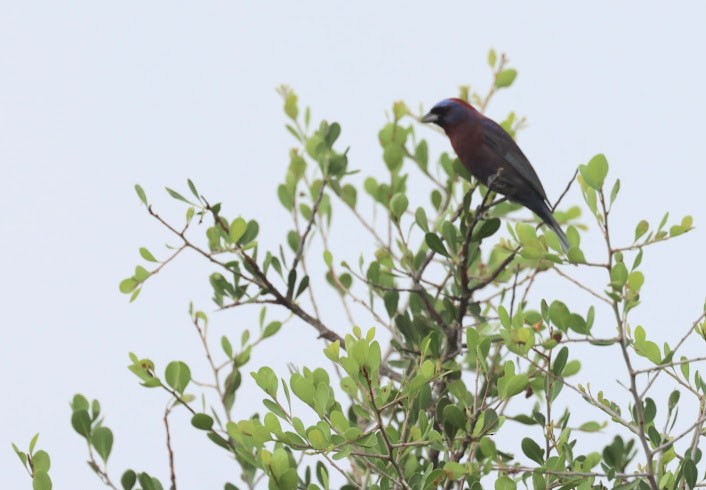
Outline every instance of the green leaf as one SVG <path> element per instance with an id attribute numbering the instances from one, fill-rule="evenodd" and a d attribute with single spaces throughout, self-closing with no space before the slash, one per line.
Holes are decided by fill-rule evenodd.
<path id="1" fill-rule="evenodd" d="M 194 196 L 195 197 L 198 199 L 200 199 L 199 194 L 192 180 L 191 179 L 187 179 L 187 183 L 190 190 Z"/>
<path id="2" fill-rule="evenodd" d="M 666 212 L 659 224 L 658 229 L 659 230 L 661 231 L 662 229 L 666 224 L 668 220 L 669 216 L 669 212 Z"/>
<path id="3" fill-rule="evenodd" d="M 431 233 L 426 233 L 425 237 L 425 241 L 431 250 L 444 256 L 448 257 L 449 255 L 444 245 L 439 237 L 435 234 L 430 232 Z"/>
<path id="4" fill-rule="evenodd" d="M 309 221 L 312 217 L 313 211 L 311 207 L 306 204 L 302 203 L 299 207 L 302 216 L 305 220 Z"/>
<path id="5" fill-rule="evenodd" d="M 290 385 L 294 394 L 304 402 L 309 405 L 313 405 L 313 402 L 316 391 L 312 382 L 297 373 L 293 373 L 290 380 Z"/>
<path id="6" fill-rule="evenodd" d="M 297 289 L 297 291 L 295 295 L 294 296 L 295 299 L 299 297 L 307 288 L 309 284 L 309 276 L 305 275 L 302 279 Z"/>
<path id="7" fill-rule="evenodd" d="M 500 394 L 504 398 L 510 398 L 524 391 L 527 387 L 529 383 L 529 378 L 523 374 L 513 376 L 510 378 L 505 386 L 504 393 Z"/>
<path id="8" fill-rule="evenodd" d="M 150 275 L 150 272 L 148 271 L 143 267 L 138 265 L 135 269 L 135 273 L 133 277 L 136 281 L 141 282 L 145 281 Z"/>
<path id="9" fill-rule="evenodd" d="M 137 475 L 133 470 L 129 469 L 122 474 L 121 480 L 121 484 L 124 490 L 131 490 L 134 486 L 137 480 Z"/>
<path id="10" fill-rule="evenodd" d="M 428 163 L 428 146 L 426 140 L 422 140 L 415 149 L 415 160 L 424 171 L 427 171 Z"/>
<path id="11" fill-rule="evenodd" d="M 563 302 L 559 301 L 553 301 L 549 308 L 549 317 L 554 324 L 561 330 L 565 332 L 568 330 L 570 324 L 571 318 L 571 314 L 567 306 Z"/>
<path id="12" fill-rule="evenodd" d="M 495 50 L 494 49 L 490 49 L 488 53 L 488 57 L 487 59 L 488 63 L 491 68 L 494 68 L 497 62 L 497 54 Z"/>
<path id="13" fill-rule="evenodd" d="M 39 437 L 39 433 L 38 433 L 34 435 L 29 444 L 29 453 L 32 454 L 34 453 L 34 450 Z"/>
<path id="14" fill-rule="evenodd" d="M 552 368 L 552 372 L 553 372 L 555 376 L 561 376 L 567 361 L 568 357 L 568 349 L 565 345 L 559 352 L 556 357 L 553 364 Z"/>
<path id="15" fill-rule="evenodd" d="M 242 217 L 238 217 L 232 222 L 229 229 L 229 233 L 230 239 L 233 243 L 237 243 L 242 237 L 244 235 L 248 225 L 246 221 Z"/>
<path id="16" fill-rule="evenodd" d="M 434 375 L 435 371 L 435 365 L 431 360 L 427 359 L 422 364 L 420 367 L 419 372 L 426 381 L 431 380 Z"/>
<path id="17" fill-rule="evenodd" d="M 619 192 L 620 188 L 620 179 L 617 179 L 611 191 L 610 200 L 610 204 L 612 205 L 615 201 Z"/>
<path id="18" fill-rule="evenodd" d="M 547 487 L 546 480 L 544 476 L 541 472 L 541 470 L 537 470 L 532 473 L 532 484 L 534 490 L 545 490 Z"/>
<path id="19" fill-rule="evenodd" d="M 372 177 L 368 177 L 364 182 L 364 187 L 365 191 L 372 197 L 375 198 L 377 194 L 378 186 L 378 184 L 376 180 Z"/>
<path id="20" fill-rule="evenodd" d="M 451 433 L 452 435 L 457 430 L 463 430 L 466 426 L 468 419 L 466 413 L 462 409 L 455 405 L 451 404 L 444 407 L 442 415 L 442 421 L 446 424 L 450 425 L 454 429 Z"/>
<path id="21" fill-rule="evenodd" d="M 328 250 L 325 250 L 323 254 L 324 261 L 327 267 L 331 269 L 333 262 L 333 257 L 332 253 Z"/>
<path id="22" fill-rule="evenodd" d="M 296 253 L 299 251 L 300 243 L 300 237 L 298 233 L 294 230 L 290 230 L 287 235 L 287 242 L 292 251 Z"/>
<path id="23" fill-rule="evenodd" d="M 497 74 L 495 80 L 495 86 L 498 88 L 505 88 L 511 86 L 517 76 L 517 71 L 514 69 L 505 69 Z"/>
<path id="24" fill-rule="evenodd" d="M 438 189 L 434 189 L 431 194 L 431 202 L 433 206 L 437 211 L 439 210 L 441 206 L 442 196 L 439 190 Z"/>
<path id="25" fill-rule="evenodd" d="M 332 424 L 339 432 L 343 433 L 350 428 L 350 423 L 347 417 L 340 411 L 334 410 L 329 415 Z"/>
<path id="26" fill-rule="evenodd" d="M 645 278 L 643 273 L 639 271 L 632 271 L 628 276 L 627 282 L 631 289 L 635 291 L 639 291 L 644 283 Z"/>
<path id="27" fill-rule="evenodd" d="M 138 287 L 140 283 L 131 277 L 124 280 L 120 282 L 119 287 L 120 292 L 126 294 L 130 294 Z"/>
<path id="28" fill-rule="evenodd" d="M 91 438 L 91 443 L 103 460 L 106 464 L 111 452 L 113 443 L 113 433 L 108 427 L 99 426 L 94 429 Z"/>
<path id="29" fill-rule="evenodd" d="M 478 240 L 482 240 L 486 238 L 491 236 L 497 232 L 501 224 L 500 219 L 496 218 L 490 218 L 492 219 L 482 221 L 481 225 L 478 230 L 474 234 L 474 239 Z"/>
<path id="30" fill-rule="evenodd" d="M 602 425 L 597 422 L 593 421 L 583 423 L 580 427 L 579 425 L 579 430 L 586 432 L 596 432 L 600 431 L 603 427 Z"/>
<path id="31" fill-rule="evenodd" d="M 341 131 L 341 127 L 339 123 L 333 122 L 329 126 L 325 136 L 325 140 L 329 147 L 332 147 L 340 135 Z"/>
<path id="32" fill-rule="evenodd" d="M 537 241 L 536 229 L 534 225 L 532 225 L 525 223 L 520 223 L 516 226 L 516 230 L 519 240 L 519 242 L 524 245 L 527 245 Z"/>
<path id="33" fill-rule="evenodd" d="M 275 399 L 278 388 L 278 379 L 274 371 L 268 366 L 263 366 L 255 373 L 251 373 L 256 382 L 257 385 L 272 397 Z"/>
<path id="34" fill-rule="evenodd" d="M 452 178 L 457 175 L 470 183 L 475 182 L 473 175 L 469 171 L 467 167 L 463 165 L 459 158 L 455 158 L 451 163 L 452 174 L 451 172 L 450 175 Z M 470 205 L 470 196 L 468 202 Z"/>
<path id="35" fill-rule="evenodd" d="M 277 192 L 278 196 L 281 203 L 287 210 L 292 211 L 294 204 L 294 196 L 289 191 L 286 185 L 282 184 L 278 186 Z"/>
<path id="36" fill-rule="evenodd" d="M 13 449 L 21 461 L 24 467 L 27 463 L 27 454 L 23 451 L 18 448 L 14 443 L 11 443 Z"/>
<path id="37" fill-rule="evenodd" d="M 318 450 L 325 450 L 328 446 L 328 442 L 324 433 L 318 428 L 314 427 L 307 431 L 307 438 L 313 447 Z"/>
<path id="38" fill-rule="evenodd" d="M 645 423 L 648 424 L 652 422 L 655 419 L 657 410 L 656 405 L 653 399 L 648 397 L 645 401 L 644 406 L 643 414 Z"/>
<path id="39" fill-rule="evenodd" d="M 468 473 L 467 468 L 463 465 L 454 461 L 450 461 L 445 463 L 443 470 L 448 479 L 453 481 L 458 480 Z"/>
<path id="40" fill-rule="evenodd" d="M 211 429 L 213 425 L 214 421 L 212 417 L 207 414 L 203 413 L 195 413 L 191 419 L 192 426 L 198 429 L 206 431 Z"/>
<path id="41" fill-rule="evenodd" d="M 89 403 L 85 396 L 81 394 L 76 394 L 73 398 L 70 405 L 73 411 L 80 410 L 84 410 L 88 411 L 89 407 Z"/>
<path id="42" fill-rule="evenodd" d="M 500 476 L 495 483 L 495 490 L 516 490 L 516 485 L 514 481 L 510 478 L 506 476 Z"/>
<path id="43" fill-rule="evenodd" d="M 689 362 L 684 362 L 688 359 L 684 356 L 681 356 L 680 360 L 682 363 L 680 366 L 682 374 L 687 381 L 689 380 L 690 376 L 690 367 Z"/>
<path id="44" fill-rule="evenodd" d="M 38 450 L 32 457 L 32 464 L 35 472 L 38 471 L 49 473 L 48 472 L 51 466 L 50 457 L 48 453 L 43 450 Z"/>
<path id="45" fill-rule="evenodd" d="M 660 350 L 658 346 L 654 342 L 646 340 L 635 340 L 635 346 L 636 352 L 643 357 L 645 357 L 655 364 L 660 364 L 662 358 Z"/>
<path id="46" fill-rule="evenodd" d="M 341 198 L 346 204 L 352 208 L 355 208 L 357 200 L 357 191 L 355 187 L 349 184 L 347 184 L 342 187 L 340 194 Z"/>
<path id="47" fill-rule="evenodd" d="M 458 242 L 458 231 L 456 227 L 448 221 L 444 221 L 441 226 L 442 235 L 451 250 L 456 250 Z"/>
<path id="48" fill-rule="evenodd" d="M 138 477 L 141 487 L 142 485 L 142 490 L 158 490 L 154 483 L 154 479 L 147 473 L 143 472 Z"/>
<path id="49" fill-rule="evenodd" d="M 421 229 L 425 232 L 429 232 L 429 227 L 427 218 L 426 213 L 423 207 L 418 207 L 415 213 L 415 221 L 417 225 Z"/>
<path id="50" fill-rule="evenodd" d="M 258 221 L 250 220 L 247 225 L 245 233 L 240 240 L 241 245 L 245 245 L 253 241 L 257 236 L 259 232 L 259 226 Z"/>
<path id="51" fill-rule="evenodd" d="M 233 356 L 233 350 L 232 345 L 227 337 L 228 336 L 223 335 L 221 338 L 221 346 L 224 352 L 228 358 L 232 358 Z"/>
<path id="52" fill-rule="evenodd" d="M 390 208 L 392 216 L 395 220 L 399 220 L 406 211 L 409 204 L 408 199 L 405 194 L 401 193 L 396 193 L 392 198 L 390 202 Z"/>
<path id="53" fill-rule="evenodd" d="M 698 473 L 697 468 L 695 462 L 690 458 L 684 459 L 683 467 L 683 471 L 685 480 L 689 488 L 693 489 L 697 483 Z"/>
<path id="54" fill-rule="evenodd" d="M 616 289 L 621 289 L 626 283 L 628 279 L 628 273 L 627 268 L 623 262 L 617 262 L 612 268 L 610 273 L 611 279 L 611 285 Z"/>
<path id="55" fill-rule="evenodd" d="M 288 284 L 286 297 L 291 298 L 294 292 L 294 288 L 296 283 L 297 278 L 297 274 L 296 269 L 291 269 L 288 275 L 287 286 Z"/>
<path id="56" fill-rule="evenodd" d="M 167 187 L 168 188 L 165 188 L 168 194 L 173 198 L 189 204 L 193 204 L 183 196 L 179 193 Z"/>
<path id="57" fill-rule="evenodd" d="M 545 464 L 544 463 L 544 451 L 540 447 L 533 439 L 527 437 L 522 439 L 521 446 L 522 450 L 525 455 L 532 460 L 541 465 Z"/>
<path id="58" fill-rule="evenodd" d="M 46 472 L 42 471 L 35 471 L 33 475 L 32 482 L 33 490 L 52 490 L 52 483 L 50 478 Z"/>
<path id="59" fill-rule="evenodd" d="M 266 398 L 262 400 L 263 404 L 274 414 L 279 417 L 283 419 L 287 419 L 289 418 L 285 411 L 274 401 Z M 286 385 L 283 380 L 283 386 L 285 390 L 285 393 L 287 393 Z"/>
<path id="60" fill-rule="evenodd" d="M 509 329 L 512 327 L 511 322 L 512 320 L 507 310 L 504 306 L 500 305 L 498 308 L 498 312 L 500 321 L 501 324 L 504 328 Z"/>
<path id="61" fill-rule="evenodd" d="M 282 326 L 282 322 L 278 321 L 271 321 L 265 328 L 263 332 L 262 337 L 263 339 L 266 338 L 270 337 L 276 334 Z"/>
<path id="62" fill-rule="evenodd" d="M 383 154 L 383 159 L 391 173 L 396 174 L 402 166 L 404 157 L 403 149 L 398 145 L 393 143 L 385 146 Z"/>
<path id="63" fill-rule="evenodd" d="M 134 187 L 138 197 L 143 204 L 147 206 L 148 204 L 145 192 L 141 186 L 137 184 L 136 183 Z"/>
<path id="64" fill-rule="evenodd" d="M 674 390 L 670 395 L 668 401 L 668 408 L 670 412 L 676 407 L 679 401 L 680 397 L 680 391 L 676 390 Z"/>
<path id="65" fill-rule="evenodd" d="M 171 361 L 168 365 L 165 371 L 165 379 L 168 385 L 176 391 L 177 393 L 182 394 L 191 380 L 191 374 L 189 366 L 185 363 L 180 361 Z"/>
<path id="66" fill-rule="evenodd" d="M 73 412 L 71 420 L 71 424 L 75 431 L 85 438 L 88 439 L 91 433 L 91 421 L 87 410 L 77 410 Z"/>
<path id="67" fill-rule="evenodd" d="M 298 116 L 298 99 L 297 95 L 293 92 L 288 92 L 285 99 L 285 104 L 284 108 L 285 114 L 293 120 L 295 120 Z"/>
<path id="68" fill-rule="evenodd" d="M 340 354 L 340 341 L 336 340 L 335 342 L 331 343 L 324 349 L 324 353 L 330 360 L 334 362 L 338 362 Z"/>
<path id="69" fill-rule="evenodd" d="M 328 470 L 324 464 L 320 460 L 316 465 L 316 469 L 315 473 L 318 481 L 324 489 L 329 490 L 329 475 Z"/>
<path id="70" fill-rule="evenodd" d="M 645 220 L 642 220 L 637 224 L 635 232 L 634 241 L 636 241 L 641 237 L 648 231 L 649 227 L 649 223 Z"/>
<path id="71" fill-rule="evenodd" d="M 598 154 L 591 159 L 586 165 L 580 165 L 579 168 L 581 175 L 585 181 L 589 186 L 597 191 L 601 190 L 606 176 L 608 172 L 608 162 L 604 154 Z"/>
<path id="72" fill-rule="evenodd" d="M 144 259 L 150 262 L 158 262 L 158 261 L 147 248 L 143 247 L 139 248 L 139 252 L 143 259 Z"/>
<path id="73" fill-rule="evenodd" d="M 383 298 L 385 307 L 389 317 L 392 319 L 397 311 L 399 299 L 399 293 L 396 291 L 386 291 Z"/>
<path id="74" fill-rule="evenodd" d="M 598 204 L 596 191 L 586 183 L 585 179 L 581 176 L 579 176 L 578 180 L 581 186 L 584 198 L 585 201 L 594 216 L 598 216 L 598 211 L 597 204 Z"/>

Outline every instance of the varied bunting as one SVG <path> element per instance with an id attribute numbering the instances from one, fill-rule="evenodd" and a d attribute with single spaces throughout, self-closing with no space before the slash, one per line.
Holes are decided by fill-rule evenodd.
<path id="1" fill-rule="evenodd" d="M 473 176 L 490 189 L 504 195 L 510 200 L 521 204 L 535 213 L 557 234 L 564 249 L 569 250 L 568 239 L 555 219 L 549 206 L 546 194 L 536 173 L 529 161 L 510 135 L 497 123 L 486 117 L 462 99 L 453 98 L 443 100 L 437 104 L 422 118 L 422 122 L 436 124 L 444 130 L 460 160 Z"/>

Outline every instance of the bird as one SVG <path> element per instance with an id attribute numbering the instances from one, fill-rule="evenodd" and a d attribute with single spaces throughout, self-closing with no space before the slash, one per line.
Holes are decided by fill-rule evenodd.
<path id="1" fill-rule="evenodd" d="M 449 98 L 439 102 L 420 120 L 424 123 L 432 123 L 438 125 L 447 135 L 453 148 L 464 167 L 479 181 L 493 191 L 503 195 L 511 201 L 518 203 L 531 210 L 557 234 L 565 252 L 570 248 L 569 240 L 554 217 L 544 189 L 532 165 L 512 137 L 502 126 L 485 116 L 464 100 L 457 98 Z"/>

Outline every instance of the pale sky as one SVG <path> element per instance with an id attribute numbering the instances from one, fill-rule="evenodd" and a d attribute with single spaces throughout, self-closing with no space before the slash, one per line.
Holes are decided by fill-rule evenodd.
<path id="1" fill-rule="evenodd" d="M 284 82 L 298 90 L 301 103 L 312 106 L 314 116 L 342 123 L 341 145 L 350 145 L 351 166 L 364 175 L 385 175 L 377 135 L 394 100 L 403 99 L 416 108 L 456 94 L 461 83 L 484 88 L 491 82 L 485 56 L 490 47 L 507 52 L 519 75 L 512 89 L 498 95 L 488 114 L 502 119 L 510 109 L 528 117 L 529 125 L 518 141 L 533 163 L 551 199 L 556 198 L 577 166 L 602 151 L 611 162 L 610 182 L 620 176 L 623 188 L 614 213 L 614 234 L 626 243 L 640 218 L 657 224 L 666 210 L 676 219 L 691 213 L 697 229 L 681 239 L 649 249 L 644 261 L 643 307 L 633 315 L 654 340 L 674 342 L 700 312 L 706 295 L 704 167 L 703 157 L 706 57 L 706 4 L 697 2 L 555 2 L 360 2 L 3 2 L 0 18 L 0 163 L 5 182 L 0 197 L 0 269 L 2 273 L 0 356 L 4 398 L 0 419 L 0 488 L 31 488 L 31 483 L 10 447 L 10 441 L 25 447 L 34 433 L 40 432 L 39 446 L 50 452 L 55 488 L 103 488 L 86 464 L 85 444 L 69 425 L 69 401 L 76 391 L 100 400 L 115 442 L 109 468 L 116 481 L 126 467 L 149 471 L 167 483 L 167 462 L 161 418 L 167 394 L 142 388 L 127 368 L 129 351 L 154 359 L 160 372 L 171 359 L 185 359 L 202 378 L 208 374 L 198 339 L 186 313 L 189 301 L 212 313 L 207 277 L 211 267 L 191 255 L 152 279 L 134 305 L 118 292 L 118 284 L 140 262 L 138 247 L 147 246 L 160 258 L 169 238 L 139 205 L 132 186 L 139 182 L 162 212 L 179 219 L 185 211 L 163 193 L 164 186 L 182 189 L 190 177 L 207 197 L 224 202 L 225 215 L 260 218 L 263 250 L 283 240 L 290 220 L 275 196 L 295 140 L 283 129 L 284 117 L 275 87 Z M 174 418 L 179 488 L 221 488 L 225 480 L 239 484 L 236 466 L 179 412 Z M 295 321 L 255 354 L 246 372 L 267 364 L 286 375 L 286 364 L 328 366 L 312 328 Z M 584 360 L 585 370 L 575 379 L 623 397 L 614 379 L 624 373 L 617 349 Z M 561 281 L 547 280 L 534 299 L 559 297 L 573 305 L 589 304 L 584 295 Z M 212 312 L 216 340 L 223 332 L 236 339 L 254 317 Z M 247 375 L 236 405 L 238 419 L 260 410 L 262 394 Z M 340 211 L 337 242 L 341 259 L 355 257 L 369 242 L 344 236 L 350 216 Z M 447 140 L 421 128 L 419 134 L 429 138 L 434 155 L 450 149 Z M 334 303 L 322 313 L 343 335 L 348 331 Z M 593 230 L 586 249 L 599 254 L 596 228 L 587 216 Z M 581 204 L 580 193 L 574 188 L 564 202 Z M 691 352 L 703 352 L 703 344 L 691 346 Z M 584 416 L 604 420 L 595 410 Z"/>

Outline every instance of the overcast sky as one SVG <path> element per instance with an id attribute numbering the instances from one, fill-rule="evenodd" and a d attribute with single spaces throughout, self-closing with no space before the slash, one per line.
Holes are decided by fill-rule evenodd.
<path id="1" fill-rule="evenodd" d="M 129 351 L 154 359 L 161 368 L 172 359 L 188 360 L 197 374 L 207 375 L 199 344 L 186 312 L 190 300 L 210 312 L 207 265 L 193 257 L 179 261 L 148 284 L 136 304 L 129 304 L 116 286 L 139 262 L 138 247 L 147 246 L 160 257 L 168 237 L 143 211 L 132 188 L 138 182 L 167 216 L 182 217 L 183 209 L 163 194 L 163 186 L 182 188 L 191 177 L 204 194 L 224 203 L 226 213 L 263 219 L 262 242 L 272 245 L 283 238 L 289 219 L 275 196 L 294 142 L 286 130 L 276 86 L 286 82 L 298 91 L 302 104 L 312 105 L 314 116 L 342 123 L 341 144 L 350 145 L 351 166 L 366 175 L 384 175 L 377 134 L 393 101 L 403 99 L 416 108 L 456 94 L 460 83 L 486 88 L 490 78 L 485 59 L 490 46 L 508 53 L 519 74 L 514 87 L 498 96 L 488 113 L 502 119 L 510 109 L 528 117 L 529 126 L 518 138 L 553 199 L 558 195 L 578 164 L 603 151 L 611 163 L 611 178 L 620 177 L 624 187 L 614 214 L 615 235 L 627 241 L 641 218 L 656 224 L 666 210 L 675 218 L 692 213 L 697 229 L 686 237 L 651 249 L 644 260 L 647 282 L 635 321 L 643 322 L 650 338 L 673 341 L 700 312 L 706 294 L 704 164 L 706 4 L 699 2 L 554 2 L 434 2 L 243 2 L 3 2 L 0 17 L 0 164 L 4 179 L 0 199 L 0 270 L 2 274 L 0 356 L 4 399 L 0 415 L 0 488 L 30 488 L 31 484 L 10 447 L 11 440 L 24 448 L 35 431 L 41 433 L 39 446 L 51 452 L 54 488 L 101 488 L 86 464 L 85 446 L 69 425 L 69 401 L 76 391 L 99 399 L 116 438 L 110 468 L 116 479 L 128 465 L 168 480 L 161 416 L 166 399 L 163 393 L 142 389 L 127 368 Z M 224 480 L 239 481 L 225 454 L 189 427 L 186 415 L 175 414 L 175 444 L 180 488 L 222 488 Z M 327 366 L 311 328 L 294 322 L 252 359 L 252 370 L 266 363 L 284 372 L 287 363 Z M 580 380 L 619 394 L 610 350 L 600 363 L 589 360 Z M 247 375 L 235 417 L 245 418 L 259 408 L 260 393 Z M 216 332 L 238 337 L 251 318 L 214 314 Z M 537 297 L 561 297 L 571 304 L 586 301 L 582 293 L 549 280 Z M 357 241 L 341 236 L 342 255 L 357 257 Z M 450 149 L 446 140 L 427 130 L 434 152 Z M 341 324 L 336 305 L 323 312 L 333 324 Z M 565 203 L 580 203 L 580 193 L 573 189 Z M 338 233 L 346 231 L 348 216 L 341 212 Z"/>

